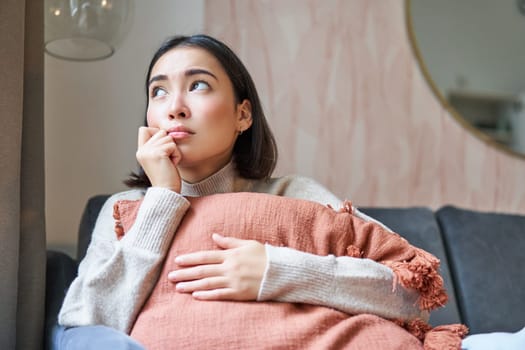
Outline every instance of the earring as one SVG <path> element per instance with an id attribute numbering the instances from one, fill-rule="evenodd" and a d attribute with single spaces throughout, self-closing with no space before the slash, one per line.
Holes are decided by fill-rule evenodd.
<path id="1" fill-rule="evenodd" d="M 239 136 L 242 135 L 243 131 L 242 129 L 238 131 L 238 134 Z"/>

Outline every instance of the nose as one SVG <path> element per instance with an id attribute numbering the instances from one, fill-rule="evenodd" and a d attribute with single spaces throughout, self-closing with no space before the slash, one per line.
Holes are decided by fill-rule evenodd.
<path id="1" fill-rule="evenodd" d="M 185 118 L 189 118 L 190 116 L 190 111 L 187 105 L 185 100 L 184 95 L 179 93 L 180 94 L 172 94 L 171 99 L 169 107 L 169 119 Z"/>

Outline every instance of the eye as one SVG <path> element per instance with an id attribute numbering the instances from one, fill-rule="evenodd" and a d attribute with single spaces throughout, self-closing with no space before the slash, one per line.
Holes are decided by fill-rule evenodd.
<path id="1" fill-rule="evenodd" d="M 160 87 L 154 87 L 151 92 L 151 97 L 158 97 L 167 95 L 167 91 L 164 88 Z"/>
<path id="2" fill-rule="evenodd" d="M 190 91 L 208 90 L 210 88 L 209 84 L 203 81 L 196 81 L 192 83 L 190 87 Z"/>

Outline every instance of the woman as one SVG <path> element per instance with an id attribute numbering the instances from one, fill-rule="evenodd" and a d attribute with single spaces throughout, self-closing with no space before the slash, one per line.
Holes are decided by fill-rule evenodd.
<path id="1" fill-rule="evenodd" d="M 340 208 L 342 202 L 324 188 L 310 179 L 294 176 L 271 178 L 277 157 L 275 142 L 264 116 L 253 81 L 242 63 L 231 50 L 222 43 L 203 34 L 189 37 L 175 37 L 167 40 L 155 54 L 148 69 L 146 87 L 148 96 L 147 126 L 139 129 L 137 157 L 142 170 L 127 181 L 133 190 L 113 195 L 101 209 L 86 256 L 80 265 L 78 275 L 70 287 L 59 315 L 59 323 L 67 328 L 60 343 L 72 346 L 75 338 L 90 337 L 93 331 L 102 342 L 101 332 L 111 333 L 113 329 L 128 333 L 155 283 L 174 234 L 189 206 L 187 197 L 229 192 L 258 192 L 305 199 Z M 177 257 L 176 263 L 183 268 L 170 273 L 168 277 L 181 293 L 191 293 L 195 298 L 210 300 L 270 300 L 325 305 L 350 313 L 372 313 L 382 317 L 408 320 L 429 317 L 416 306 L 417 292 L 401 288 L 392 289 L 393 273 L 388 267 L 367 259 L 357 259 L 349 257 L 315 256 L 290 249 L 227 237 L 228 231 L 212 237 L 223 250 L 200 252 Z M 119 241 L 114 233 L 113 204 L 119 200 L 134 200 L 140 197 L 143 201 L 132 229 Z M 337 294 L 319 282 L 328 278 L 339 286 Z M 355 215 L 371 220 L 356 210 Z"/>

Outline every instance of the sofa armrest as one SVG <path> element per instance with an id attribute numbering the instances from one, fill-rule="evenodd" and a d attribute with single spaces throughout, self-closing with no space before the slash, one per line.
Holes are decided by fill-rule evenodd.
<path id="1" fill-rule="evenodd" d="M 77 274 L 77 265 L 76 261 L 66 254 L 61 252 L 48 250 L 47 253 L 46 278 L 45 314 L 44 336 L 45 348 L 49 348 L 52 341 L 53 329 L 57 324 L 59 311 L 68 288 L 71 283 Z"/>

